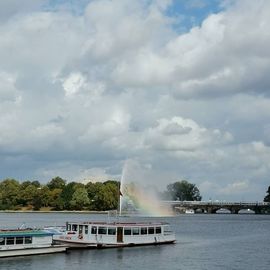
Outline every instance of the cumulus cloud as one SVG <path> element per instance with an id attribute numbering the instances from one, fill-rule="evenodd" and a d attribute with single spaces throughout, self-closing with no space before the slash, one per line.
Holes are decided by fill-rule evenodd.
<path id="1" fill-rule="evenodd" d="M 198 24 L 184 33 L 176 32 L 175 23 L 183 15 L 180 10 L 174 17 L 167 10 L 174 7 L 175 1 L 132 1 L 84 0 L 74 7 L 53 4 L 49 1 L 25 1 L 25 7 L 20 8 L 20 1 L 13 0 L 0 3 L 0 29 L 0 160 L 1 177 L 36 178 L 45 181 L 58 174 L 70 180 L 81 178 L 86 179 L 99 176 L 121 178 L 122 167 L 126 160 L 135 160 L 144 173 L 138 175 L 145 181 L 151 181 L 164 188 L 167 183 L 184 178 L 189 179 L 202 187 L 203 196 L 210 197 L 213 193 L 229 198 L 231 190 L 235 191 L 231 198 L 236 198 L 244 193 L 259 200 L 263 197 L 268 184 L 270 159 L 269 150 L 269 63 L 268 34 L 270 5 L 268 1 L 235 1 L 222 7 L 221 11 L 207 16 Z M 194 9 L 206 8 L 201 1 L 193 1 L 189 3 Z"/>
<path id="2" fill-rule="evenodd" d="M 240 194 L 244 192 L 247 192 L 250 187 L 248 181 L 240 181 L 229 184 L 224 188 L 223 188 L 220 190 L 219 191 L 220 194 L 230 195 L 235 193 Z"/>
<path id="3" fill-rule="evenodd" d="M 22 15 L 26 14 L 24 13 L 29 13 L 37 10 L 41 7 L 42 3 L 42 0 L 24 0 L 23 6 L 20 1 L 16 0 L 10 0 L 8 1 L 1 1 L 0 4 L 0 21 L 4 21 L 9 19 L 15 16 Z"/>
<path id="4" fill-rule="evenodd" d="M 16 88 L 15 81 L 16 83 L 16 78 L 14 74 L 10 74 L 5 72 L 1 72 L 0 75 L 0 94 L 1 102 L 13 101 L 13 102 L 17 100 L 18 102 L 19 100 L 19 93 L 17 89 Z"/>
<path id="5" fill-rule="evenodd" d="M 145 143 L 157 149 L 171 151 L 194 151 L 208 145 L 215 144 L 221 144 L 224 142 L 231 141 L 232 137 L 230 133 L 222 134 L 220 130 L 208 130 L 205 128 L 201 127 L 194 121 L 190 119 L 184 119 L 180 117 L 174 117 L 170 120 L 166 119 L 162 119 L 158 120 L 158 124 L 155 128 L 150 128 L 146 135 Z"/>

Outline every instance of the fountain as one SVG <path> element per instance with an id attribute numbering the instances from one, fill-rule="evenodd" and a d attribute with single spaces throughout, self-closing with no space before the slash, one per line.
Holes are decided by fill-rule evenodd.
<path id="1" fill-rule="evenodd" d="M 120 198 L 119 213 L 120 215 L 124 214 L 133 215 L 160 216 L 169 216 L 174 215 L 172 211 L 169 207 L 162 204 L 161 199 L 159 199 L 157 190 L 154 186 L 150 186 L 149 183 L 142 183 L 144 179 L 143 174 L 144 170 L 139 163 L 133 160 L 128 160 L 124 163 L 120 184 L 121 194 Z"/>

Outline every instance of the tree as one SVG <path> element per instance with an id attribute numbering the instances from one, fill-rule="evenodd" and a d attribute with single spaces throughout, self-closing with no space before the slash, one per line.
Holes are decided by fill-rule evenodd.
<path id="1" fill-rule="evenodd" d="M 201 200 L 201 196 L 199 190 L 196 186 L 197 185 L 187 182 L 189 181 L 184 180 L 173 183 L 167 186 L 167 194 L 169 194 L 172 200 L 187 201 L 199 201 Z"/>
<path id="2" fill-rule="evenodd" d="M 66 181 L 60 177 L 58 176 L 54 178 L 46 185 L 48 186 L 50 190 L 57 189 L 63 189 L 65 187 L 66 183 Z"/>
<path id="3" fill-rule="evenodd" d="M 72 208 L 71 203 L 72 198 L 75 191 L 78 187 L 84 188 L 84 184 L 75 182 L 71 182 L 67 184 L 62 191 L 61 196 L 62 200 L 63 198 L 64 205 L 64 209 L 70 209 Z"/>
<path id="4" fill-rule="evenodd" d="M 120 198 L 120 183 L 116 181 L 109 180 L 109 181 L 104 182 L 105 189 L 107 198 L 107 210 L 111 210 L 118 209 L 118 206 Z"/>
<path id="5" fill-rule="evenodd" d="M 88 195 L 88 197 L 90 201 L 89 208 L 91 210 L 100 210 L 101 206 L 100 204 L 103 204 L 102 200 L 100 200 L 100 196 L 98 196 L 99 193 L 102 188 L 103 184 L 101 182 L 91 183 L 93 182 L 89 182 L 86 184 L 86 188 Z"/>
<path id="6" fill-rule="evenodd" d="M 82 210 L 84 207 L 89 205 L 90 200 L 89 200 L 87 191 L 85 187 L 80 187 L 76 189 L 72 196 L 71 205 L 74 209 L 78 210 Z"/>
<path id="7" fill-rule="evenodd" d="M 19 194 L 18 194 L 20 199 L 20 203 L 25 206 L 26 205 L 32 205 L 33 203 L 33 198 L 36 196 L 37 192 L 37 187 L 30 183 L 29 185 L 21 185 L 21 190 Z"/>
<path id="8" fill-rule="evenodd" d="M 40 194 L 36 193 L 33 197 L 32 203 L 33 207 L 33 210 L 36 211 L 40 210 L 40 209 L 42 206 L 42 197 L 38 195 Z"/>
<path id="9" fill-rule="evenodd" d="M 23 182 L 22 182 L 20 186 L 21 190 L 23 190 L 28 186 L 32 184 L 32 182 L 28 180 Z"/>
<path id="10" fill-rule="evenodd" d="M 270 202 L 270 187 L 269 185 L 267 192 L 267 194 L 264 199 L 264 202 Z"/>
<path id="11" fill-rule="evenodd" d="M 38 188 L 38 194 L 40 197 L 42 206 L 47 207 L 49 206 L 50 202 L 50 192 L 51 192 L 47 186 L 42 186 L 44 187 Z M 38 201 L 37 199 L 36 201 Z"/>
<path id="12" fill-rule="evenodd" d="M 64 202 L 62 198 L 61 197 L 62 189 L 58 188 L 56 188 L 52 190 L 49 193 L 50 200 L 49 201 L 49 206 L 51 206 L 56 210 L 63 210 L 64 204 Z"/>
<path id="13" fill-rule="evenodd" d="M 117 209 L 119 193 L 119 182 L 110 180 L 103 183 L 99 182 L 94 183 L 90 182 L 86 184 L 86 187 L 90 201 L 89 209 L 102 211 L 107 210 Z"/>
<path id="14" fill-rule="evenodd" d="M 42 186 L 41 185 L 39 181 L 37 180 L 33 181 L 32 180 L 31 184 L 38 188 Z"/>
<path id="15" fill-rule="evenodd" d="M 0 190 L 1 196 L 0 194 L 2 208 L 6 209 L 10 209 L 14 208 L 17 204 L 19 199 L 19 195 L 20 185 L 18 181 L 14 179 L 6 179 L 0 183 Z"/>

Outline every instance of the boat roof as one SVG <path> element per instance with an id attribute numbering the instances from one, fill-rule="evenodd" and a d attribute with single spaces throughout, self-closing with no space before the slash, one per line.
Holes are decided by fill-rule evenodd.
<path id="1" fill-rule="evenodd" d="M 149 222 L 139 222 L 141 223 L 135 222 L 90 222 L 80 222 L 76 221 L 74 222 L 66 222 L 69 224 L 86 225 L 96 225 L 113 226 L 121 226 L 125 227 L 132 226 L 160 226 L 169 225 L 169 223 L 161 222 L 153 222 L 155 223 Z"/>
<path id="2" fill-rule="evenodd" d="M 17 237 L 22 236 L 20 237 L 27 236 L 34 236 L 36 237 L 49 236 L 53 235 L 53 233 L 42 230 L 30 230 L 25 229 L 21 230 L 22 229 L 18 229 L 10 230 L 12 229 L 2 230 L 4 229 L 0 230 L 0 237 Z"/>

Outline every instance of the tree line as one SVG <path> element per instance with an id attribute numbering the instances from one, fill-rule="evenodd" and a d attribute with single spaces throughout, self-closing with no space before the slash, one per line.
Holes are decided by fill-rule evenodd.
<path id="1" fill-rule="evenodd" d="M 106 210 L 117 209 L 119 190 L 119 182 L 113 180 L 109 180 L 103 183 L 98 182 L 94 183 L 90 182 L 86 184 L 75 182 L 68 183 L 60 177 L 56 177 L 43 186 L 39 181 L 25 181 L 21 183 L 14 179 L 6 179 L 0 182 L 0 210 L 18 210 L 22 209 L 31 210 L 40 210 L 41 208 L 49 210 L 91 210 L 102 211 Z"/>
<path id="2" fill-rule="evenodd" d="M 38 181 L 26 181 L 20 182 L 15 179 L 5 179 L 0 182 L 0 210 L 85 210 L 102 211 L 109 210 L 113 210 L 118 208 L 120 191 L 119 189 L 120 185 L 119 181 L 111 180 L 103 182 L 89 182 L 86 184 L 75 182 L 67 183 L 67 181 L 58 176 L 49 181 L 47 184 L 42 184 Z M 167 191 L 163 192 L 160 194 L 163 199 L 172 200 L 200 200 L 201 198 L 198 188 L 194 185 L 184 180 L 183 181 L 174 183 L 167 186 Z"/>
<path id="3" fill-rule="evenodd" d="M 41 210 L 88 210 L 99 211 L 114 210 L 118 208 L 120 191 L 120 181 L 110 180 L 103 182 L 89 182 L 85 184 L 76 182 L 69 182 L 58 176 L 49 181 L 47 184 L 42 184 L 38 181 L 26 181 L 20 182 L 15 179 L 7 179 L 0 181 L 0 210 Z M 202 198 L 199 190 L 196 185 L 183 180 L 168 185 L 166 190 L 159 195 L 165 200 L 194 201 L 200 201 Z M 264 200 L 270 202 L 270 185 Z"/>

